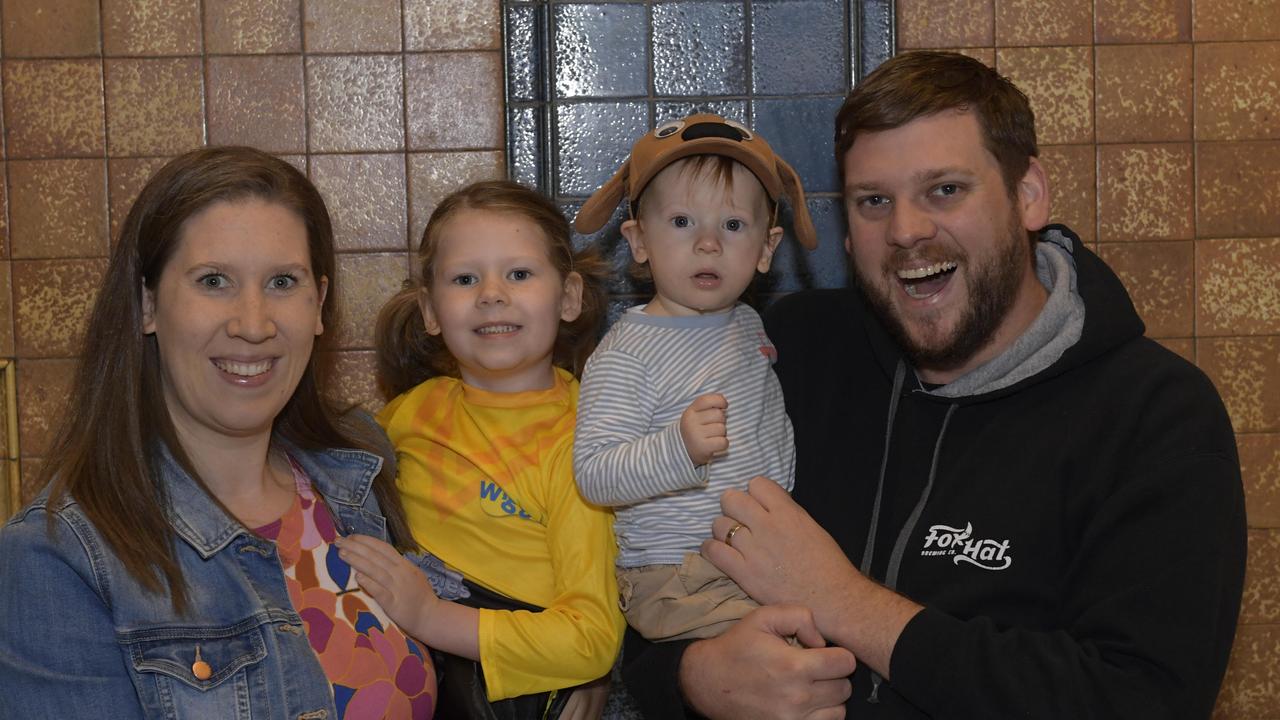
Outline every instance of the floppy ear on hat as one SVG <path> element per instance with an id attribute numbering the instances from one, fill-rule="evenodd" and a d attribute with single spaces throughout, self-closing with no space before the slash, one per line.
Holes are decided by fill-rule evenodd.
<path id="1" fill-rule="evenodd" d="M 625 194 L 627 181 L 630 171 L 631 161 L 629 157 L 609 180 L 604 183 L 581 207 L 573 223 L 574 228 L 583 235 L 597 231 L 607 223 Z"/>
<path id="2" fill-rule="evenodd" d="M 810 251 L 817 248 L 818 242 L 815 229 L 808 211 L 801 182 L 795 170 L 780 157 L 775 156 L 777 173 L 782 183 L 783 190 L 792 208 L 793 216 L 793 229 L 800 244 Z"/>

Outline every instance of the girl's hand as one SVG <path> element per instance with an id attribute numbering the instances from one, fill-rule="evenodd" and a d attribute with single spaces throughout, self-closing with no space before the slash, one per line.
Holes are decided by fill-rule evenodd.
<path id="1" fill-rule="evenodd" d="M 373 537 L 354 534 L 335 540 L 341 558 L 355 569 L 358 583 L 402 630 L 419 639 L 426 639 L 429 620 L 440 602 L 424 573 L 389 544 Z"/>
<path id="2" fill-rule="evenodd" d="M 573 691 L 560 716 L 560 720 L 600 720 L 609 694 L 610 684 L 610 676 L 606 675 Z"/>

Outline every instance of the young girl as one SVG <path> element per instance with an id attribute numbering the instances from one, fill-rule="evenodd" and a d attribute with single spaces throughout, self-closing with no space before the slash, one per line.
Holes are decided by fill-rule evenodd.
<path id="1" fill-rule="evenodd" d="M 473 184 L 447 197 L 430 217 L 419 252 L 422 286 L 405 289 L 384 307 L 377 326 L 380 383 L 385 394 L 395 396 L 378 417 L 396 447 L 400 465 L 397 481 L 414 538 L 433 556 L 466 578 L 454 599 L 440 599 L 420 570 L 384 543 L 356 535 L 342 540 L 342 554 L 359 573 L 360 582 L 407 631 L 437 650 L 478 662 L 488 702 L 521 697 L 534 717 L 554 716 L 599 717 L 608 684 L 556 693 L 607 676 L 618 650 L 624 624 L 618 609 L 610 513 L 581 499 L 572 476 L 572 455 L 579 373 L 595 341 L 605 306 L 603 263 L 593 254 L 573 252 L 566 220 L 554 203 L 524 186 L 497 180 Z M 482 717 L 490 708 L 470 709 L 454 683 L 460 671 L 476 677 L 473 663 L 460 670 L 446 657 L 438 715 Z"/>

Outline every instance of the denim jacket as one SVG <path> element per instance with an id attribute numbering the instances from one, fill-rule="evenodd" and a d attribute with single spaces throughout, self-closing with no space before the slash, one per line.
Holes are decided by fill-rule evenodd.
<path id="1" fill-rule="evenodd" d="M 187 585 L 190 610 L 184 617 L 173 614 L 169 593 L 149 594 L 133 580 L 73 499 L 49 507 L 46 491 L 0 531 L 0 718 L 231 719 L 249 720 L 337 718 L 331 687 L 289 598 L 276 544 L 257 537 L 227 515 L 165 452 L 160 466 L 171 498 L 175 553 Z M 362 533 L 386 539 L 385 522 L 370 487 L 384 459 L 363 451 L 338 449 L 316 452 L 287 448 L 326 500 L 342 533 Z M 202 681 L 192 672 L 197 649 L 212 673 Z M 53 533 L 47 532 L 47 516 L 54 516 Z"/>

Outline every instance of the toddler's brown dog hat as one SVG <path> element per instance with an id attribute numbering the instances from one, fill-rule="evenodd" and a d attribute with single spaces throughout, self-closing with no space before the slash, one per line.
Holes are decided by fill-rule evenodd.
<path id="1" fill-rule="evenodd" d="M 742 164 L 759 179 L 770 198 L 776 202 L 785 194 L 792 209 L 794 230 L 798 241 L 809 250 L 817 248 L 816 233 L 806 206 L 800 180 L 793 168 L 775 154 L 765 140 L 740 125 L 713 114 L 699 113 L 660 126 L 635 141 L 629 158 L 617 172 L 586 201 L 575 218 L 574 227 L 583 234 L 597 231 L 607 223 L 618 204 L 624 197 L 634 203 L 648 183 L 662 170 L 677 160 L 694 155 L 718 155 L 728 157 Z"/>

